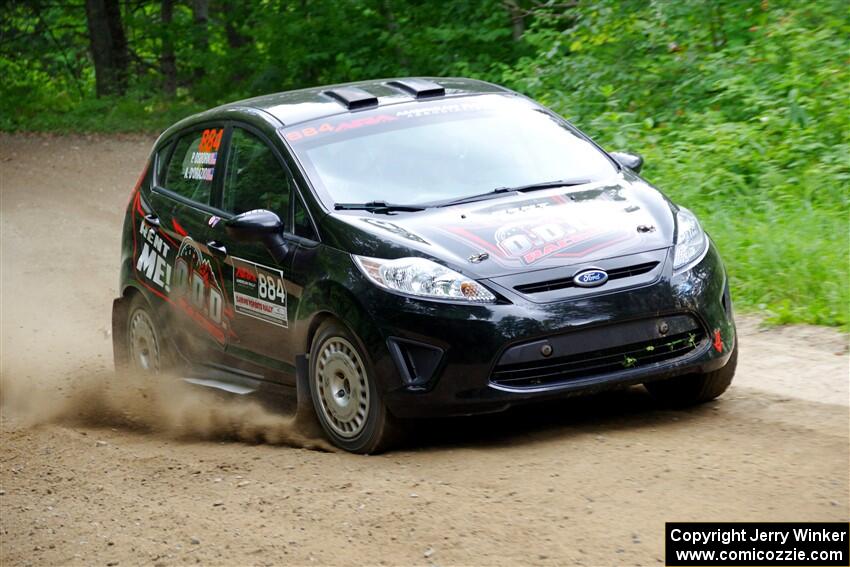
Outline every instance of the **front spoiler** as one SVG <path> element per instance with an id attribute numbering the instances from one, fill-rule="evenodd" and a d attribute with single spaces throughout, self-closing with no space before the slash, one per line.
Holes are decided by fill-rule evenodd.
<path id="1" fill-rule="evenodd" d="M 568 382 L 531 388 L 513 388 L 490 383 L 482 388 L 458 392 L 451 402 L 428 403 L 427 395 L 401 390 L 387 394 L 387 402 L 396 416 L 404 418 L 458 416 L 500 412 L 516 405 L 586 395 L 674 377 L 687 374 L 712 372 L 726 366 L 738 340 L 734 338 L 727 343 L 730 347 L 718 356 L 713 356 L 711 344 L 706 344 L 682 359 L 639 368 L 627 369 L 614 373 L 593 376 Z"/>

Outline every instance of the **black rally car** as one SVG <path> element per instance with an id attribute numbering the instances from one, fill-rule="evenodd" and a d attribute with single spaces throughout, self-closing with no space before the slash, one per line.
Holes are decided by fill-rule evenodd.
<path id="1" fill-rule="evenodd" d="M 160 136 L 128 205 L 123 234 L 120 291 L 113 313 L 116 362 L 155 372 L 171 365 L 187 381 L 239 393 L 299 389 L 333 443 L 352 452 L 375 452 L 384 447 L 402 418 L 500 411 L 514 404 L 642 383 L 663 401 L 680 405 L 707 401 L 723 393 L 734 376 L 737 348 L 727 277 L 717 251 L 690 210 L 677 206 L 637 175 L 643 161 L 634 154 L 607 153 L 565 120 L 527 98 L 499 86 L 473 80 L 408 78 L 365 82 L 281 93 L 224 105 L 181 121 Z"/>

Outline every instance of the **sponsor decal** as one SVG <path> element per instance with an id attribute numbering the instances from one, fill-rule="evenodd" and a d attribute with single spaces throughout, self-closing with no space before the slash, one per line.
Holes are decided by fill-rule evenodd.
<path id="1" fill-rule="evenodd" d="M 187 235 L 179 243 L 169 237 L 167 233 L 151 226 L 144 220 L 145 209 L 142 205 L 140 195 L 136 195 L 135 212 L 139 225 L 133 232 L 134 265 L 138 281 L 150 291 L 182 312 L 220 344 L 225 344 L 227 336 L 234 336 L 229 320 L 233 317 L 233 309 L 225 304 L 225 295 L 209 258 L 204 256 L 200 247 Z M 175 229 L 180 226 L 173 218 Z"/>
<path id="2" fill-rule="evenodd" d="M 499 247 L 507 256 L 520 258 L 525 264 L 531 264 L 545 257 L 556 253 L 570 246 L 575 241 L 569 236 L 576 232 L 561 224 L 552 222 L 543 224 L 525 223 L 509 224 L 498 229 L 495 233 L 495 239 Z"/>
<path id="3" fill-rule="evenodd" d="M 142 222 L 138 229 L 143 241 L 143 246 L 136 262 L 136 271 L 158 287 L 166 292 L 170 291 L 171 269 L 169 262 L 169 254 L 172 250 L 168 243 L 160 236 L 157 230 Z"/>
<path id="4" fill-rule="evenodd" d="M 232 258 L 233 266 L 233 302 L 236 313 L 255 318 L 280 327 L 288 328 L 287 295 L 282 271 L 239 258 Z"/>
<path id="5" fill-rule="evenodd" d="M 177 304 L 194 320 L 209 332 L 217 341 L 224 343 L 229 325 L 224 318 L 225 306 L 224 293 L 209 258 L 205 257 L 195 241 L 186 236 L 182 241 L 176 257 L 174 269 L 173 297 Z"/>
<path id="6" fill-rule="evenodd" d="M 387 123 L 402 119 L 419 118 L 465 112 L 474 112 L 484 110 L 484 106 L 477 102 L 466 101 L 464 102 L 453 102 L 425 107 L 418 107 L 399 111 L 394 114 L 383 114 L 350 120 L 336 121 L 326 121 L 314 126 L 304 127 L 287 132 L 284 137 L 291 142 L 297 142 L 323 135 L 339 133 L 355 129 Z"/>
<path id="7" fill-rule="evenodd" d="M 649 215 L 638 208 L 628 211 L 613 209 L 608 202 L 625 200 L 613 188 L 583 193 L 571 193 L 534 198 L 519 203 L 515 202 L 488 207 L 465 213 L 465 223 L 441 228 L 454 239 L 480 251 L 487 251 L 494 262 L 507 267 L 519 267 L 542 263 L 555 264 L 559 259 L 581 258 L 608 248 L 612 254 L 637 238 L 643 238 L 642 233 L 634 232 L 634 221 L 650 220 Z M 622 222 L 617 222 L 617 215 L 623 216 Z"/>
<path id="8" fill-rule="evenodd" d="M 484 106 L 477 102 L 473 101 L 466 101 L 462 102 L 453 102 L 425 107 L 418 107 L 397 112 L 395 116 L 406 118 L 414 118 L 438 115 L 452 114 L 460 112 L 472 112 L 484 110 Z"/>
<path id="9" fill-rule="evenodd" d="M 305 127 L 299 130 L 288 132 L 285 136 L 288 141 L 293 142 L 323 134 L 344 132 L 345 131 L 359 128 L 393 121 L 397 119 L 395 116 L 386 114 L 378 115 L 350 120 L 335 124 L 329 122 L 325 122 L 318 126 Z"/>

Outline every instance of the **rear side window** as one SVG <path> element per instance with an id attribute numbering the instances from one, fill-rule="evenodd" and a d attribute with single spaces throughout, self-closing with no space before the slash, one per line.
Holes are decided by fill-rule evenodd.
<path id="1" fill-rule="evenodd" d="M 173 145 L 173 140 L 157 152 L 156 169 L 156 183 L 164 187 L 164 182 L 167 174 L 168 158 L 170 154 L 170 151 Z"/>
<path id="2" fill-rule="evenodd" d="M 278 214 L 288 229 L 290 197 L 293 190 L 291 178 L 281 165 L 272 150 L 262 139 L 243 129 L 234 127 L 228 152 L 226 175 L 224 184 L 223 209 L 236 214 L 256 209 L 266 209 Z"/>
<path id="3" fill-rule="evenodd" d="M 216 172 L 218 151 L 224 129 L 218 128 L 212 128 L 186 134 L 178 140 L 165 173 L 164 186 L 165 188 L 191 200 L 203 204 L 209 204 L 212 185 Z"/>

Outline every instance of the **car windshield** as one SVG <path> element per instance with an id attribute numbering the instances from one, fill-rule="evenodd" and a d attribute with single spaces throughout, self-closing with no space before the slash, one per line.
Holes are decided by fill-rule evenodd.
<path id="1" fill-rule="evenodd" d="M 527 186 L 559 180 L 589 182 L 605 179 L 616 173 L 616 168 L 604 154 L 561 121 L 525 99 L 499 94 L 395 105 L 352 114 L 348 113 L 285 128 L 282 132 L 326 204 L 381 202 L 410 205 L 439 203 L 488 192 L 498 188 Z"/>

